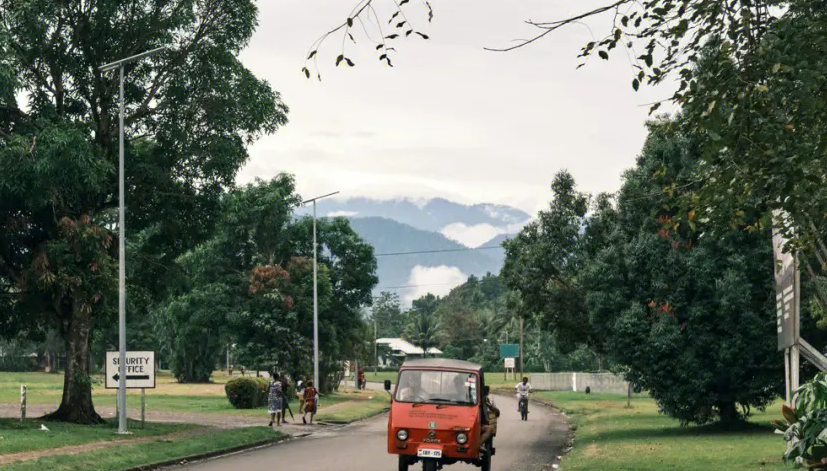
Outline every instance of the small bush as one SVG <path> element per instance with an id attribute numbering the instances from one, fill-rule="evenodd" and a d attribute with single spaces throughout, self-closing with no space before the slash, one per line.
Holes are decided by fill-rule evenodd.
<path id="1" fill-rule="evenodd" d="M 262 406 L 267 404 L 267 390 L 269 383 L 265 378 L 259 377 L 255 378 L 258 394 L 258 402 L 256 407 Z"/>
<path id="2" fill-rule="evenodd" d="M 266 403 L 267 387 L 267 381 L 263 378 L 255 378 L 242 377 L 235 378 L 227 382 L 225 386 L 225 393 L 232 406 L 238 409 L 251 409 L 256 408 Z"/>

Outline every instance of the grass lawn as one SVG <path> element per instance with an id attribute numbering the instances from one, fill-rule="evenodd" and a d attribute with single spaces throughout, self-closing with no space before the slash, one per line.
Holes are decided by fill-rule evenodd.
<path id="1" fill-rule="evenodd" d="M 45 457 L 35 460 L 16 463 L 3 467 L 3 471 L 33 471 L 37 470 L 64 471 L 118 471 L 132 467 L 157 463 L 189 456 L 233 448 L 238 446 L 270 440 L 283 438 L 284 436 L 267 427 L 253 427 L 241 429 L 218 431 L 175 440 L 160 440 L 137 444 L 114 447 L 72 455 L 57 455 Z"/>
<path id="2" fill-rule="evenodd" d="M 341 405 L 330 407 L 327 412 L 324 408 L 320 409 L 316 417 L 319 421 L 333 423 L 347 423 L 368 418 L 376 415 L 386 410 L 390 407 L 390 401 L 389 397 L 386 393 L 375 391 L 374 395 L 340 404 Z"/>
<path id="3" fill-rule="evenodd" d="M 89 426 L 51 422 L 44 422 L 32 419 L 22 423 L 16 419 L 0 419 L 0 454 L 46 449 L 95 442 L 129 439 L 145 436 L 162 435 L 181 430 L 194 428 L 189 425 L 148 423 L 144 429 L 140 429 L 140 423 L 130 420 L 129 427 L 132 434 L 127 436 L 117 435 L 117 421 L 109 421 L 101 425 Z M 40 430 L 41 424 L 45 424 L 49 431 Z"/>
<path id="4" fill-rule="evenodd" d="M 618 471 L 703 471 L 709 470 L 780 471 L 786 469 L 781 458 L 785 449 L 783 438 L 773 433 L 768 423 L 779 416 L 780 403 L 773 405 L 764 413 L 756 413 L 745 430 L 734 432 L 721 431 L 713 426 L 699 427 L 680 427 L 677 421 L 660 414 L 654 401 L 647 397 L 636 395 L 632 401 L 632 409 L 626 409 L 626 396 L 562 392 L 539 392 L 535 398 L 546 400 L 566 412 L 576 429 L 574 448 L 564 459 L 563 468 L 572 471 L 591 471 L 599 469 Z"/>
<path id="5" fill-rule="evenodd" d="M 246 416 L 262 416 L 264 408 L 245 410 L 234 409 L 225 397 L 224 386 L 227 381 L 238 376 L 228 377 L 226 372 L 214 372 L 211 383 L 203 384 L 180 384 L 167 372 L 160 372 L 157 377 L 156 389 L 146 390 L 146 398 L 147 410 L 204 413 L 219 413 Z M 0 403 L 19 403 L 20 384 L 25 384 L 27 388 L 27 400 L 29 404 L 42 404 L 53 405 L 56 409 L 60 402 L 63 385 L 63 375 L 42 373 L 0 373 Z M 102 376 L 94 376 L 96 382 L 93 388 L 93 399 L 95 406 L 115 407 L 116 390 L 105 389 L 102 384 Z M 322 397 L 320 403 L 320 413 L 327 407 L 353 399 L 353 397 L 342 393 L 334 393 Z M 140 407 L 140 390 L 127 390 L 127 407 L 131 409 Z M 289 403 L 295 414 L 298 410 L 298 401 L 294 398 Z"/>

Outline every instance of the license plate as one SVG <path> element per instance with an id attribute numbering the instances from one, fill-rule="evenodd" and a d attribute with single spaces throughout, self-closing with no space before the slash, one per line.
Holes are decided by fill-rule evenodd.
<path id="1" fill-rule="evenodd" d="M 442 458 L 442 450 L 438 449 L 425 449 L 419 448 L 417 454 L 418 457 L 427 458 Z"/>

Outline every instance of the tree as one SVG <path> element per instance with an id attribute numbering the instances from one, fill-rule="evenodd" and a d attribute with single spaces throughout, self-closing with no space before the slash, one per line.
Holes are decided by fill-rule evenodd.
<path id="1" fill-rule="evenodd" d="M 264 133 L 270 133 L 286 122 L 286 108 L 269 85 L 253 76 L 237 59 L 256 26 L 256 8 L 251 0 L 216 1 L 190 0 L 127 2 L 104 0 L 92 2 L 1 2 L 0 10 L 3 44 L 0 53 L 0 96 L 3 101 L 0 171 L 0 292 L 13 298 L 13 324 L 59 324 L 68 355 L 61 406 L 49 418 L 86 423 L 101 421 L 92 404 L 89 371 L 89 338 L 96 318 L 114 310 L 113 291 L 102 287 L 111 283 L 113 256 L 102 232 L 115 228 L 113 211 L 117 204 L 117 75 L 100 72 L 100 65 L 166 44 L 169 51 L 126 66 L 126 151 L 127 223 L 132 234 L 152 231 L 150 258 L 173 260 L 202 235 L 203 210 L 234 181 L 237 170 L 247 159 L 246 146 Z M 69 220 L 99 234 L 70 249 L 94 256 L 95 266 L 55 261 L 68 247 L 63 221 Z M 27 302 L 41 294 L 26 279 L 26 273 L 52 273 L 60 283 L 61 273 L 89 271 L 67 281 L 73 286 L 55 284 L 44 287 L 54 296 L 47 305 Z M 30 98 L 26 109 L 19 108 L 15 97 L 22 94 Z"/>
<path id="2" fill-rule="evenodd" d="M 407 321 L 405 315 L 402 310 L 398 294 L 389 292 L 381 292 L 378 298 L 374 301 L 372 309 L 372 318 L 376 325 L 378 338 L 399 338 L 402 334 Z"/>
<path id="3" fill-rule="evenodd" d="M 233 309 L 231 287 L 218 283 L 195 287 L 188 292 L 175 297 L 155 316 L 155 329 L 163 346 L 161 351 L 174 377 L 180 382 L 208 382 L 215 368 L 228 337 L 226 320 Z"/>
<path id="4" fill-rule="evenodd" d="M 781 385 L 780 360 L 776 352 L 774 299 L 769 230 L 749 234 L 736 227 L 725 233 L 699 235 L 697 231 L 670 222 L 682 190 L 675 191 L 671 196 L 660 191 L 664 187 L 692 189 L 685 181 L 691 179 L 698 160 L 697 146 L 691 135 L 684 134 L 675 122 L 665 121 L 650 124 L 650 135 L 635 168 L 625 174 L 619 198 L 619 227 L 612 246 L 602 250 L 589 270 L 590 276 L 600 276 L 603 280 L 590 286 L 590 306 L 595 320 L 611 329 L 607 350 L 619 369 L 637 390 L 648 390 L 664 412 L 686 423 L 705 423 L 715 420 L 731 424 L 748 415 L 752 408 L 764 408 L 776 398 Z"/>
<path id="5" fill-rule="evenodd" d="M 429 349 L 436 347 L 440 344 L 439 339 L 439 324 L 435 314 L 424 311 L 417 311 L 415 310 L 408 314 L 408 322 L 403 331 L 403 338 L 418 347 L 422 348 L 425 352 L 426 357 Z"/>
<path id="6" fill-rule="evenodd" d="M 577 278 L 585 260 L 585 237 L 582 228 L 585 224 L 589 201 L 588 195 L 578 192 L 573 178 L 567 171 L 561 171 L 555 177 L 551 185 L 553 197 L 548 209 L 539 213 L 538 220 L 528 224 L 517 236 L 505 243 L 506 255 L 502 276 L 509 288 L 520 294 L 521 315 L 526 317 L 535 314 L 541 317 L 545 327 L 556 333 L 559 346 L 565 351 L 572 351 L 581 343 L 594 342 L 595 337 L 591 331 L 585 304 L 585 294 Z"/>
<path id="7" fill-rule="evenodd" d="M 183 364 L 189 365 L 204 357 L 205 365 L 214 365 L 221 348 L 229 341 L 236 342 L 236 360 L 254 370 L 285 371 L 295 377 L 313 370 L 313 304 L 312 219 L 295 219 L 295 211 L 302 200 L 296 193 L 293 176 L 282 174 L 269 181 L 257 181 L 230 192 L 222 199 L 221 212 L 213 237 L 178 259 L 181 274 L 180 285 L 161 311 L 164 331 L 178 338 L 165 343 L 178 348 Z M 354 233 L 345 219 L 324 220 L 318 222 L 319 264 L 318 289 L 321 390 L 328 391 L 337 383 L 335 376 L 341 369 L 341 361 L 363 348 L 365 325 L 358 310 L 370 302 L 370 291 L 376 283 L 376 263 L 372 249 Z M 200 316 L 200 306 L 209 306 L 214 303 L 208 315 Z M 212 370 L 210 366 L 198 379 L 208 379 Z M 202 293 L 216 294 L 214 302 Z M 204 299 L 203 303 L 192 302 L 193 297 Z"/>

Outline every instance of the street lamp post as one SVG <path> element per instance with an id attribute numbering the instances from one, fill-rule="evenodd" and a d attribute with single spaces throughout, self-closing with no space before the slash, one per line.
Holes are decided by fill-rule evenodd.
<path id="1" fill-rule="evenodd" d="M 316 202 L 321 199 L 338 194 L 339 191 L 338 191 L 306 200 L 301 204 L 313 203 L 313 304 L 314 314 L 313 325 L 314 347 L 314 386 L 320 389 L 319 376 L 319 351 L 318 328 L 318 310 L 317 263 L 317 223 Z"/>
<path id="2" fill-rule="evenodd" d="M 126 298 L 125 275 L 125 210 L 124 203 L 125 199 L 124 178 L 124 65 L 139 60 L 166 49 L 164 46 L 101 66 L 99 71 L 106 72 L 119 69 L 119 227 L 119 346 L 119 364 L 118 379 L 119 385 L 117 399 L 119 420 L 118 433 L 127 434 L 126 389 L 126 377 L 124 368 L 126 361 L 126 331 L 125 320 Z"/>

